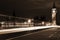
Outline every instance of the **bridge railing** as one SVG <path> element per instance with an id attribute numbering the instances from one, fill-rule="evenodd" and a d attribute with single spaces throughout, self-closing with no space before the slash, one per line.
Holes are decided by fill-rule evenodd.
<path id="1" fill-rule="evenodd" d="M 33 19 L 29 20 L 29 18 L 16 17 L 12 16 L 11 16 L 0 14 L 0 29 L 7 29 L 12 28 L 16 28 L 21 27 L 19 28 L 25 27 L 29 27 L 34 26 L 34 23 L 30 21 Z"/>

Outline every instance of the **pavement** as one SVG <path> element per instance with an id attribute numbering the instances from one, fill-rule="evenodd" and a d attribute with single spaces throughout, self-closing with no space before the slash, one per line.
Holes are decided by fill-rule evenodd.
<path id="1" fill-rule="evenodd" d="M 4 32 L 2 33 L 4 34 L 0 33 L 0 40 L 60 40 L 60 27 L 55 26 L 57 27 L 48 26 L 50 27 L 45 26 L 47 27 L 29 27 L 26 29 L 27 28 L 22 28 L 10 29 L 0 30 L 0 32 Z M 16 30 L 17 30 L 17 31 L 16 32 Z M 6 34 L 5 35 L 5 33 L 6 33 Z"/>
<path id="2" fill-rule="evenodd" d="M 60 28 L 49 28 L 51 29 L 41 30 L 43 31 L 38 31 L 31 33 L 26 34 L 24 35 L 11 38 L 5 40 L 60 40 Z"/>

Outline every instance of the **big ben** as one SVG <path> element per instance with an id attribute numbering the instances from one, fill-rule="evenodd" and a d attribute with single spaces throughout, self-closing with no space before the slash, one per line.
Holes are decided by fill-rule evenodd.
<path id="1" fill-rule="evenodd" d="M 55 2 L 53 3 L 52 14 L 52 25 L 54 25 L 55 27 L 56 23 L 56 13 L 57 13 L 56 9 Z"/>

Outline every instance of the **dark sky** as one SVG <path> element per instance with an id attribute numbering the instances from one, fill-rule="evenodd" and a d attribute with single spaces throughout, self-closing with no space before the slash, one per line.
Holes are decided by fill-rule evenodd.
<path id="1" fill-rule="evenodd" d="M 14 8 L 15 10 L 16 16 L 24 17 L 28 17 L 41 16 L 41 15 L 49 17 L 51 16 L 51 9 L 53 6 L 53 0 L 0 0 L 0 12 L 2 12 L 2 14 L 12 15 Z M 57 10 L 58 9 L 60 8 L 60 4 L 59 0 L 58 0 L 54 3 L 56 3 Z"/>

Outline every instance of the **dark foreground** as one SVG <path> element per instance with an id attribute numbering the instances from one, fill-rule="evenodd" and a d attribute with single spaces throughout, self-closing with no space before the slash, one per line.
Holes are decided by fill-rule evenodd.
<path id="1" fill-rule="evenodd" d="M 51 28 L 49 29 L 40 30 L 38 31 L 29 33 L 22 35 L 19 36 L 17 33 L 18 36 L 5 39 L 3 40 L 60 40 L 60 28 Z M 9 36 L 8 35 L 8 37 L 9 37 Z M 1 40 L 2 40 L 2 39 L 1 38 Z"/>

